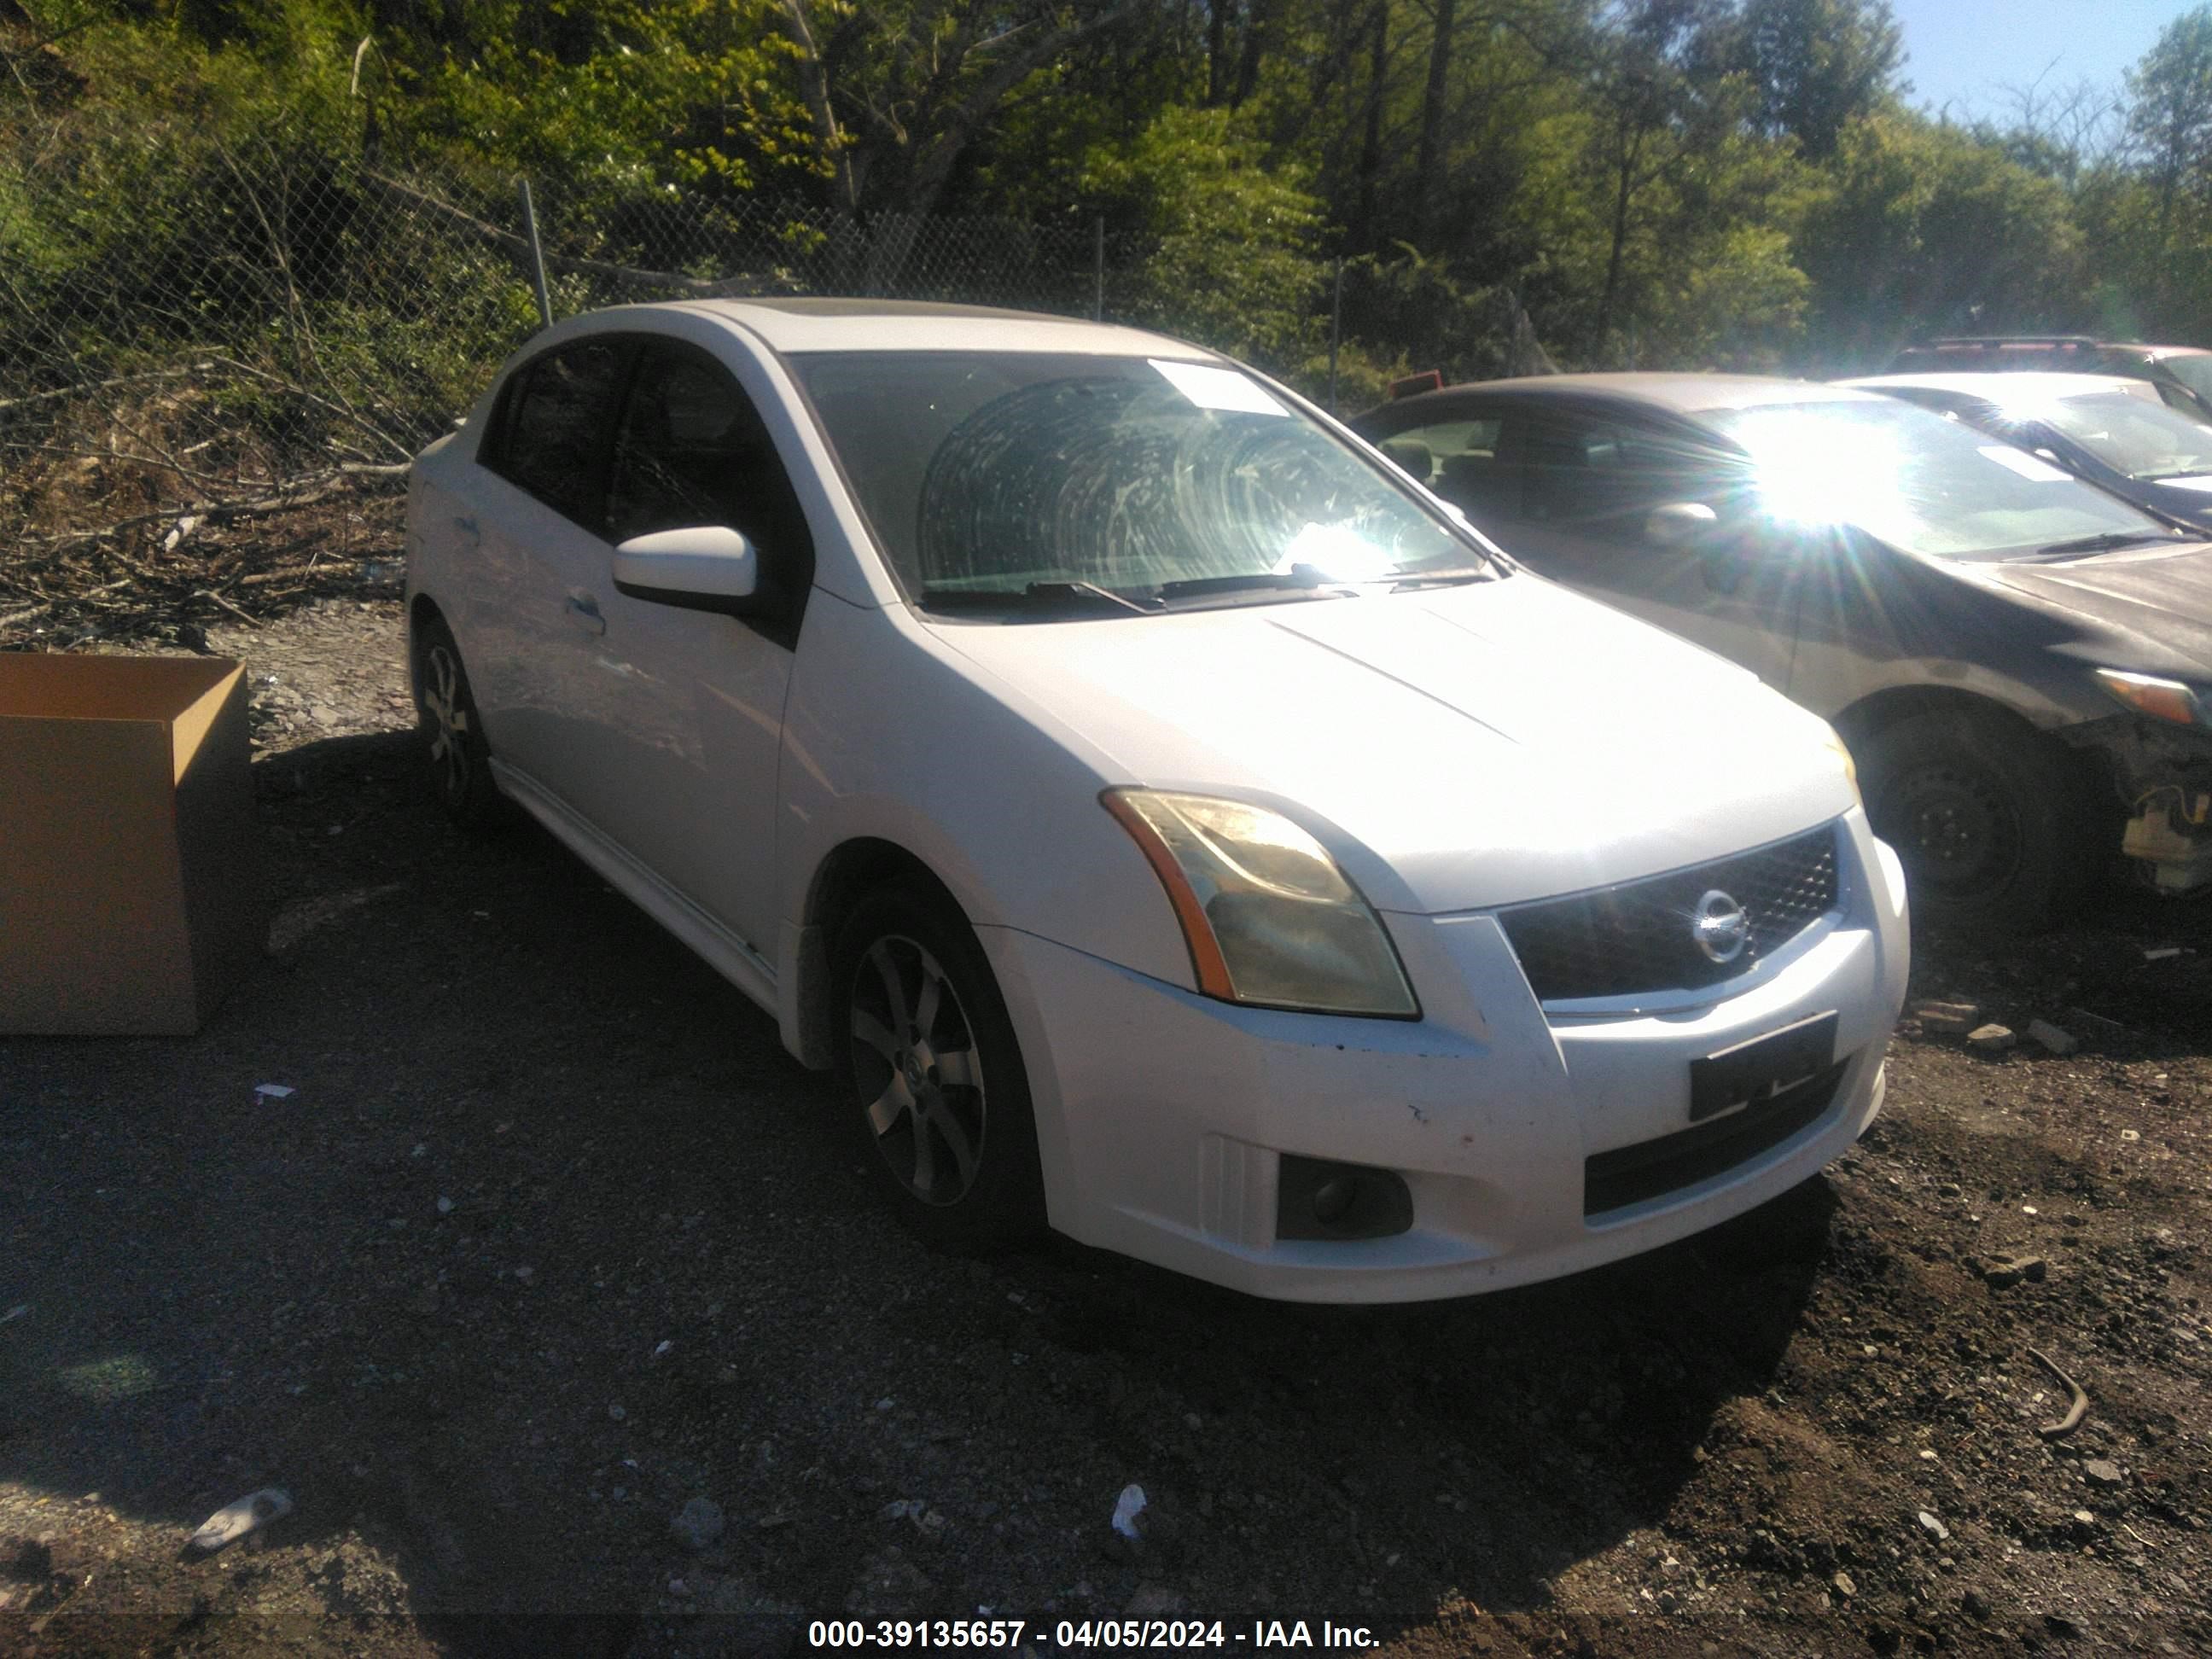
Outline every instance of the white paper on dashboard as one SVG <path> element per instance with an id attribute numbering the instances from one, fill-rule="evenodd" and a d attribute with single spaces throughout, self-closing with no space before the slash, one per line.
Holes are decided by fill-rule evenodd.
<path id="1" fill-rule="evenodd" d="M 1238 371 L 1208 365 L 1160 360 L 1146 361 L 1195 406 L 1206 410 L 1285 416 L 1289 411 L 1261 386 Z"/>
<path id="2" fill-rule="evenodd" d="M 1984 446 L 1978 448 L 1982 455 L 2033 482 L 2067 482 L 2072 476 L 2026 452 L 2005 446 Z"/>

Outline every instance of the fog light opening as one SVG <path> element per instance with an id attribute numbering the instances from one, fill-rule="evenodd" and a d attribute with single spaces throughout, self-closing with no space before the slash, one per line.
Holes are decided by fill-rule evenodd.
<path id="1" fill-rule="evenodd" d="M 1387 1237 L 1409 1231 L 1413 1221 L 1410 1191 L 1402 1177 L 1387 1170 L 1322 1161 L 1286 1154 L 1279 1158 L 1276 1236 L 1279 1240 L 1358 1241 Z"/>

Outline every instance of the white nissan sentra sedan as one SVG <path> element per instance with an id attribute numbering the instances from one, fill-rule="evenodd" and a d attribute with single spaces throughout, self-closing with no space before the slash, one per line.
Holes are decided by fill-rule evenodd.
<path id="1" fill-rule="evenodd" d="M 1784 1192 L 1850 1146 L 1875 1115 L 1907 968 L 1906 899 L 1897 860 L 1870 836 L 1847 759 L 1825 725 L 1720 659 L 1528 574 L 1359 441 L 1285 389 L 1207 350 L 1132 329 L 986 310 L 855 301 L 749 301 L 628 307 L 577 318 L 540 334 L 413 471 L 408 608 L 416 690 L 444 805 L 465 822 L 512 799 L 775 1017 L 793 1054 L 837 1073 L 848 1126 L 909 1222 L 943 1244 L 999 1243 L 1042 1228 L 1267 1297 L 1352 1302 L 1454 1297 L 1579 1270 L 1691 1234 Z"/>

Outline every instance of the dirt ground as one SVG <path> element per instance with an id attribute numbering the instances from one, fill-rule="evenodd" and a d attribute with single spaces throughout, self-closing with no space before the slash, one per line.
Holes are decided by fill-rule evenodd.
<path id="1" fill-rule="evenodd" d="M 0 1651 L 13 1655 L 769 1654 L 806 1650 L 813 1619 L 1022 1619 L 1033 1651 L 1051 1651 L 1058 1623 L 1134 1614 L 1222 1624 L 1220 1652 L 1261 1650 L 1267 1620 L 1350 1627 L 1404 1655 L 2212 1652 L 2206 1121 L 2212 1082 L 2212 934 L 2204 913 L 2114 896 L 2088 925 L 2022 947 L 1923 939 L 1913 998 L 1965 998 L 2017 1030 L 2041 1016 L 2082 1039 L 2067 1059 L 2029 1043 L 1987 1057 L 1908 1021 L 1892 1049 L 1887 1112 L 1856 1152 L 1794 1196 L 1717 1234 L 1566 1282 L 1453 1304 L 1358 1312 L 1263 1304 L 1069 1246 L 984 1264 L 930 1255 L 888 1219 L 828 1128 L 831 1090 L 783 1054 L 770 1022 L 538 831 L 472 842 L 449 831 L 415 786 L 397 601 L 384 589 L 206 634 L 253 669 L 264 881 L 276 913 L 268 961 L 195 1040 L 0 1042 Z M 254 1540 L 194 1559 L 185 1540 L 219 1505 L 272 1485 L 296 1506 Z M 1157 1524 L 1139 1547 L 1116 1547 L 1108 1519 L 1133 1481 Z M 2032 1347 L 2081 1382 L 2090 1403 L 2077 1432 L 2045 1438 L 2069 1396 Z"/>

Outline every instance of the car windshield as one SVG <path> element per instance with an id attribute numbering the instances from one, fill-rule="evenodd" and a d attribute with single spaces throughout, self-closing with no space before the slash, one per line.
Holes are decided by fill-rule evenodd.
<path id="1" fill-rule="evenodd" d="M 2086 538 L 2155 538 L 2169 533 L 2156 520 L 2027 453 L 1898 399 L 1766 404 L 1706 412 L 1700 417 L 1735 440 L 1752 457 L 1752 489 L 1760 507 L 1778 518 L 1804 523 L 1850 524 L 1903 550 L 1929 556 L 1973 561 L 2035 555 Z"/>
<path id="2" fill-rule="evenodd" d="M 2111 466 L 2140 481 L 2212 474 L 2212 428 L 2158 403 L 2118 391 L 2055 399 L 2028 412 L 2079 444 Z"/>
<path id="3" fill-rule="evenodd" d="M 2212 399 L 2212 352 L 2166 355 L 2159 360 L 2160 367 L 2171 374 L 2185 386 L 2203 398 Z"/>
<path id="4" fill-rule="evenodd" d="M 1229 366 L 1097 355 L 917 351 L 798 355 L 793 361 L 844 471 L 901 580 L 926 603 L 1004 594 L 1078 602 L 1091 614 L 1111 614 L 1115 597 L 1140 601 L 1305 597 L 1316 584 L 1389 580 L 1485 567 L 1478 541 L 1455 533 L 1388 473 L 1251 377 Z"/>

